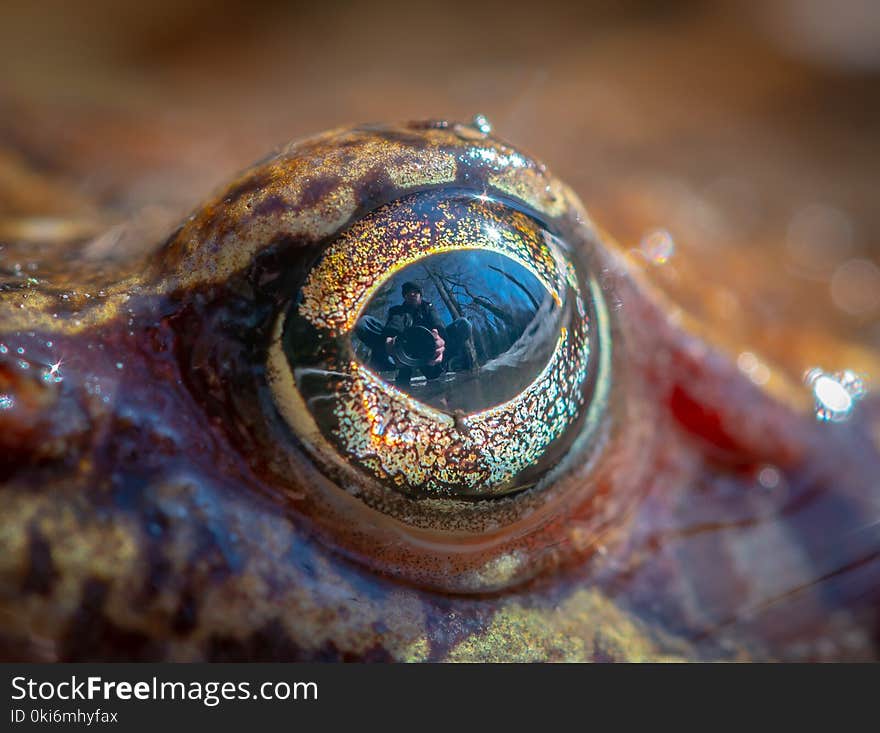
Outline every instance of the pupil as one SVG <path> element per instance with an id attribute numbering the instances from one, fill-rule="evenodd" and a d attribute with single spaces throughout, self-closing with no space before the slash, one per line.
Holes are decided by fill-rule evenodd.
<path id="1" fill-rule="evenodd" d="M 514 260 L 496 252 L 473 249 L 436 254 L 400 270 L 390 277 L 368 302 L 353 328 L 352 349 L 358 361 L 382 379 L 420 402 L 445 411 L 475 413 L 513 399 L 536 379 L 550 358 L 558 338 L 561 310 L 538 278 Z"/>

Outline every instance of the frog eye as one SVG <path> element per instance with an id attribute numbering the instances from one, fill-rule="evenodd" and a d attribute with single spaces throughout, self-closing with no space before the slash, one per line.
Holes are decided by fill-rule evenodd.
<path id="1" fill-rule="evenodd" d="M 565 539 L 572 506 L 579 507 L 578 533 L 595 538 L 628 510 L 638 493 L 629 485 L 612 491 L 614 465 L 603 459 L 628 406 L 629 385 L 612 386 L 612 374 L 624 379 L 625 339 L 611 350 L 621 319 L 604 302 L 616 298 L 614 266 L 575 195 L 540 164 L 488 134 L 486 125 L 425 122 L 340 129 L 291 145 L 248 170 L 204 206 L 170 239 L 159 262 L 168 294 L 178 294 L 173 323 L 189 387 L 208 415 L 225 430 L 248 470 L 248 487 L 320 536 L 340 553 L 381 573 L 447 591 L 482 592 L 525 581 L 584 548 Z"/>
<path id="2" fill-rule="evenodd" d="M 565 464 L 566 457 L 590 439 L 599 420 L 608 378 L 600 366 L 608 351 L 601 292 L 565 242 L 519 204 L 466 190 L 440 189 L 402 197 L 363 216 L 328 245 L 310 269 L 278 323 L 269 356 L 268 376 L 278 408 L 322 471 L 339 484 L 395 491 L 414 498 L 479 500 L 511 494 L 537 486 Z"/>

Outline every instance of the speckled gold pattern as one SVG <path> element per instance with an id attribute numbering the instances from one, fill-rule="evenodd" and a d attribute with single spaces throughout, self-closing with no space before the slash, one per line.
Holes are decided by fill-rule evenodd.
<path id="1" fill-rule="evenodd" d="M 542 661 L 575 662 L 604 655 L 634 662 L 671 662 L 684 661 L 688 652 L 687 646 L 663 636 L 656 638 L 637 620 L 630 617 L 605 596 L 593 589 L 580 589 L 552 612 L 545 609 L 531 609 L 513 600 L 498 613 L 490 626 L 482 633 L 471 636 L 450 651 L 449 662 L 535 662 Z M 595 622 L 597 618 L 602 620 L 601 632 L 588 638 L 577 631 Z"/>
<path id="2" fill-rule="evenodd" d="M 331 245 L 306 279 L 297 313 L 320 332 L 319 339 L 331 349 L 323 364 L 312 365 L 335 375 L 321 394 L 335 403 L 333 427 L 324 426 L 325 437 L 335 446 L 342 463 L 350 462 L 379 483 L 416 496 L 476 497 L 502 494 L 525 487 L 520 478 L 577 420 L 588 399 L 583 389 L 590 365 L 590 323 L 576 269 L 563 252 L 563 244 L 529 216 L 485 195 L 450 196 L 416 195 L 388 204 L 360 220 Z M 388 278 L 401 269 L 434 254 L 462 249 L 483 249 L 504 254 L 524 266 L 538 278 L 563 314 L 556 345 L 545 367 L 521 393 L 505 403 L 458 418 L 424 404 L 392 386 L 346 355 L 346 340 L 367 303 Z M 505 155 L 504 165 L 526 166 L 519 154 Z M 316 460 L 326 460 L 326 452 L 314 450 Z M 499 161 L 493 150 L 490 160 Z"/>
<path id="3" fill-rule="evenodd" d="M 487 178 L 491 186 L 513 198 L 527 203 L 534 208 L 549 216 L 558 216 L 563 212 L 568 204 L 566 200 L 564 187 L 557 181 L 548 179 L 542 166 L 536 164 L 521 153 L 502 144 L 497 144 L 487 140 L 474 144 L 461 154 L 461 159 L 469 165 L 475 162 L 487 168 L 489 172 Z"/>
<path id="4" fill-rule="evenodd" d="M 550 445 L 566 431 L 576 419 L 586 400 L 580 388 L 586 378 L 589 359 L 588 320 L 580 319 L 577 330 L 571 334 L 563 327 L 555 352 L 539 377 L 515 399 L 485 411 L 464 417 L 458 426 L 450 416 L 421 404 L 377 378 L 368 370 L 353 362 L 350 366 L 354 377 L 349 391 L 340 395 L 337 411 L 339 426 L 333 436 L 347 455 L 380 480 L 406 490 L 416 489 L 431 495 L 441 495 L 455 489 L 461 494 L 496 494 L 515 487 L 515 478 L 539 459 Z"/>
<path id="5" fill-rule="evenodd" d="M 551 294 L 558 305 L 561 301 L 561 292 L 566 280 L 572 282 L 568 268 L 559 267 L 562 258 L 551 238 L 542 236 L 542 232 L 529 217 L 483 197 L 475 197 L 462 209 L 453 211 L 449 201 L 436 204 L 437 219 L 427 220 L 414 206 L 417 199 L 410 198 L 390 204 L 361 219 L 328 248 L 321 261 L 311 272 L 302 291 L 303 301 L 299 306 L 299 313 L 315 326 L 336 336 L 351 330 L 364 307 L 377 290 L 392 274 L 432 254 L 463 249 L 481 249 L 498 252 L 513 259 L 533 273 Z"/>

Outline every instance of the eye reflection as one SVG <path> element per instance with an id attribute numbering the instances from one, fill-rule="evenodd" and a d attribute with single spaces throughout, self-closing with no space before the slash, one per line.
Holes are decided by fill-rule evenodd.
<path id="1" fill-rule="evenodd" d="M 560 328 L 561 311 L 551 294 L 531 272 L 511 258 L 486 250 L 466 250 L 433 255 L 394 274 L 375 294 L 354 327 L 353 350 L 358 360 L 381 378 L 423 403 L 451 413 L 477 412 L 513 399 L 533 382 L 547 364 L 555 348 Z"/>
<path id="2" fill-rule="evenodd" d="M 366 215 L 328 245 L 295 296 L 270 357 L 269 377 L 280 410 L 321 469 L 341 485 L 359 492 L 371 486 L 390 488 L 416 498 L 482 499 L 531 488 L 561 463 L 584 430 L 596 385 L 601 348 L 594 323 L 602 301 L 594 281 L 576 265 L 566 244 L 528 214 L 504 202 L 464 192 L 436 191 L 406 197 Z"/>

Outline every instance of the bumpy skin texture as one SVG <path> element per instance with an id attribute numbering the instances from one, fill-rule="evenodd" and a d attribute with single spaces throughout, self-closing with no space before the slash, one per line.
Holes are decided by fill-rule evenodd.
<path id="1" fill-rule="evenodd" d="M 25 237 L 8 242 L 3 263 L 34 262 L 33 268 L 7 268 L 0 294 L 0 390 L 8 401 L 0 416 L 0 651 L 7 660 L 371 660 L 864 659 L 876 657 L 878 558 L 877 407 L 867 399 L 849 423 L 831 427 L 814 423 L 805 391 L 777 377 L 762 391 L 738 372 L 719 337 L 680 317 L 616 245 L 595 230 L 574 195 L 539 164 L 466 125 L 419 123 L 338 130 L 291 146 L 243 173 L 164 240 L 148 240 L 122 258 L 82 237 L 37 246 Z M 522 497 L 478 510 L 502 519 L 481 531 L 455 527 L 456 508 L 437 510 L 436 550 L 414 543 L 412 529 L 361 504 L 316 472 L 274 406 L 265 382 L 265 359 L 274 321 L 289 303 L 291 289 L 335 233 L 368 211 L 410 192 L 451 185 L 518 201 L 571 238 L 599 278 L 612 311 L 613 385 L 602 442 L 542 497 Z M 770 464 L 781 478 L 773 492 L 760 488 L 755 475 Z M 531 502 L 534 511 L 517 513 L 518 502 Z"/>

